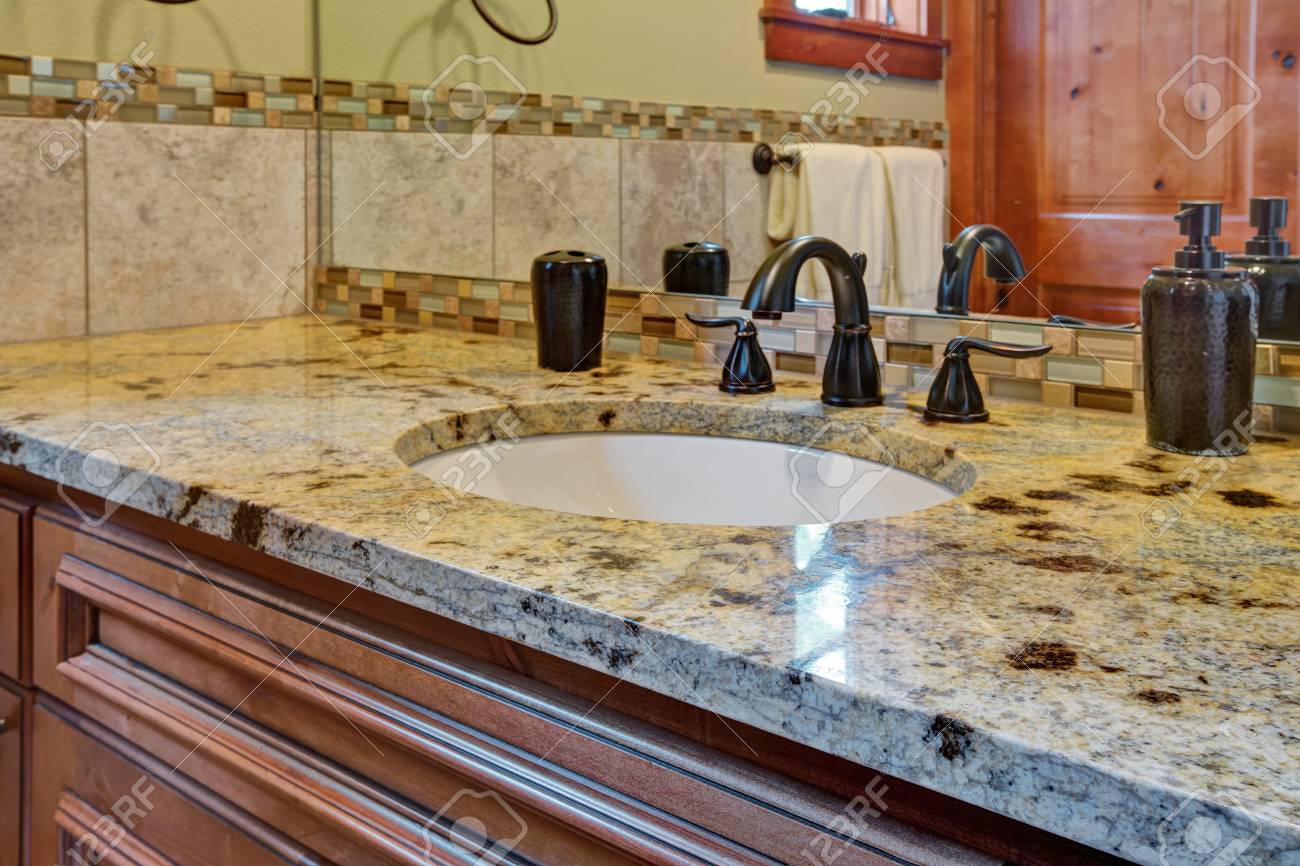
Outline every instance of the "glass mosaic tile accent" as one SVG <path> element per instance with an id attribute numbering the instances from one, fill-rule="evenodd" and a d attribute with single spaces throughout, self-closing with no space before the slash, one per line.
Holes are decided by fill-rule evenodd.
<path id="1" fill-rule="evenodd" d="M 1141 361 L 1089 358 L 1083 345 L 1123 354 L 1134 344 L 1134 335 L 1082 328 L 1065 332 L 1071 339 L 1060 339 L 1062 329 L 1029 322 L 988 322 L 890 311 L 872 316 L 873 342 L 886 385 L 928 390 L 947 342 L 958 334 L 1011 336 L 1021 343 L 1046 341 L 1055 346 L 1051 355 L 1025 362 L 973 352 L 971 359 L 988 396 L 1034 402 L 1065 409 L 1079 408 L 1139 414 L 1143 411 Z M 316 312 L 529 340 L 535 339 L 530 284 L 523 282 L 476 280 L 453 276 L 329 267 L 317 267 L 315 305 Z M 607 351 L 718 366 L 733 338 L 721 328 L 696 331 L 682 319 L 687 311 L 706 316 L 744 316 L 737 298 L 706 298 L 647 293 L 637 288 L 611 288 L 607 300 Z M 782 318 L 780 327 L 760 326 L 760 340 L 776 370 L 813 376 L 821 370 L 831 339 L 831 322 L 825 307 L 803 304 Z M 1256 396 L 1260 430 L 1274 429 L 1278 419 L 1300 433 L 1300 349 L 1260 344 L 1268 369 L 1281 375 L 1257 375 Z M 1277 363 L 1278 354 L 1287 354 L 1287 364 Z"/>
<path id="2" fill-rule="evenodd" d="M 165 66 L 135 70 L 128 81 L 120 63 L 0 55 L 0 106 L 0 114 L 23 116 L 68 117 L 88 95 L 110 89 L 127 92 L 128 100 L 109 117 L 116 121 L 259 127 L 316 128 L 318 124 L 314 93 L 314 80 L 220 70 L 179 69 Z M 307 94 L 306 104 L 298 97 Z"/>

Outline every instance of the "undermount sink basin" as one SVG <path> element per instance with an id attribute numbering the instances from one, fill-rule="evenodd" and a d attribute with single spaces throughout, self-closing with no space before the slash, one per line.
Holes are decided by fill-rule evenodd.
<path id="1" fill-rule="evenodd" d="M 676 523 L 757 526 L 822 524 L 898 515 L 928 508 L 953 498 L 954 491 L 927 478 L 886 465 L 831 451 L 773 442 L 711 436 L 646 433 L 579 433 L 532 436 L 442 452 L 412 464 L 418 472 L 463 492 L 518 504 L 587 515 Z"/>

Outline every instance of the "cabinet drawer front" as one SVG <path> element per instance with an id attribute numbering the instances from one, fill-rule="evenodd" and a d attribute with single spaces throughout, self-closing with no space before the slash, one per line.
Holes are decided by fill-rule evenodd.
<path id="1" fill-rule="evenodd" d="M 27 573 L 30 563 L 30 532 L 32 509 L 31 504 L 15 494 L 0 489 L 0 674 L 18 682 L 28 683 L 30 677 L 25 667 L 30 628 L 30 605 Z"/>
<path id="2" fill-rule="evenodd" d="M 22 696 L 9 690 L 4 684 L 0 683 L 0 767 L 0 866 L 18 866 L 22 861 L 23 826 L 22 819 L 24 749 L 26 735 Z"/>
<path id="3" fill-rule="evenodd" d="M 431 850 L 440 861 L 473 863 L 485 847 L 543 864 L 767 864 L 802 861 L 831 851 L 841 866 L 911 862 L 939 866 L 990 862 L 960 845 L 917 834 L 886 817 L 857 829 L 844 820 L 845 802 L 504 670 L 327 603 L 110 526 L 87 532 L 44 517 L 37 521 L 37 578 L 50 596 L 40 604 L 43 626 L 36 655 L 38 682 L 77 708 L 142 744 L 148 751 L 273 821 L 279 830 L 337 863 L 426 863 Z M 488 843 L 462 831 L 473 822 L 486 827 Z"/>
<path id="4" fill-rule="evenodd" d="M 100 863 L 133 866 L 284 866 L 293 863 L 326 863 L 313 858 L 258 818 L 182 773 L 169 774 L 169 767 L 98 722 L 43 697 L 33 712 L 36 768 L 33 777 L 32 809 L 33 823 L 32 863 L 82 865 Z"/>

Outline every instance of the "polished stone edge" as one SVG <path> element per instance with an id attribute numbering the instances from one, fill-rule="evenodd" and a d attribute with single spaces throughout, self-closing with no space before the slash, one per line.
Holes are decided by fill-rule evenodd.
<path id="1" fill-rule="evenodd" d="M 1254 842 L 1236 863 L 1275 864 L 1277 854 L 1300 851 L 1300 828 L 1246 811 L 1227 796 L 1217 802 L 1209 792 L 1182 792 L 1158 781 L 1114 773 L 1028 745 L 1011 736 L 987 734 L 944 715 L 937 715 L 880 694 L 854 695 L 839 684 L 801 672 L 757 664 L 740 655 L 475 572 L 454 567 L 333 528 L 296 519 L 280 512 L 155 475 L 119 503 L 270 555 L 663 694 L 1139 863 L 1163 866 L 1155 846 L 1170 815 L 1205 815 Z M 58 483 L 64 447 L 0 428 L 0 461 Z M 254 513 L 260 528 L 251 546 L 236 518 Z M 437 595 L 419 587 L 439 586 Z"/>

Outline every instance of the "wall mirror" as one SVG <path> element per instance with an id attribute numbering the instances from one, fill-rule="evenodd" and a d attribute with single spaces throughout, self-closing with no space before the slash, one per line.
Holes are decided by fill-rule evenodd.
<path id="1" fill-rule="evenodd" d="M 972 267 L 967 308 L 975 316 L 1120 326 L 1137 323 L 1137 291 L 1152 266 L 1168 263 L 1182 242 L 1172 217 L 1180 200 L 1211 198 L 1225 202 L 1222 249 L 1240 250 L 1253 231 L 1247 219 L 1251 195 L 1297 196 L 1300 87 L 1294 14 L 1286 5 L 1244 0 L 1194 4 L 1108 2 L 1081 5 L 1067 0 L 736 0 L 610 4 L 593 0 L 397 0 L 380 5 L 320 0 L 318 24 L 322 106 L 320 143 L 322 262 L 330 268 L 396 271 L 409 280 L 471 281 L 468 310 L 504 282 L 526 287 L 533 256 L 560 247 L 605 255 L 612 285 L 632 291 L 717 293 L 738 297 L 788 222 L 875 251 L 868 266 L 874 307 L 933 315 L 943 249 L 965 226 L 1001 226 L 1018 250 L 1026 277 L 1000 282 L 986 277 L 982 253 Z M 713 253 L 712 243 L 726 249 L 726 277 L 703 267 L 684 283 L 664 280 L 666 254 L 697 262 Z M 755 146 L 773 147 L 771 171 L 756 170 Z M 853 160 L 853 149 L 884 152 L 875 165 Z M 817 275 L 807 275 L 801 297 L 817 298 Z M 784 162 L 804 148 L 811 154 L 793 171 Z M 1282 234 L 1297 241 L 1294 217 Z"/>

